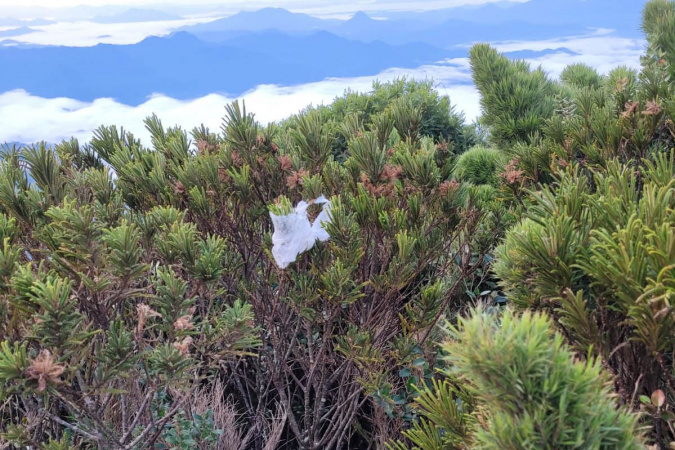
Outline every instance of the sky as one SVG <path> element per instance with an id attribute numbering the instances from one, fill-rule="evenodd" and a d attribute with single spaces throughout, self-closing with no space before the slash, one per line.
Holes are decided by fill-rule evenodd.
<path id="1" fill-rule="evenodd" d="M 54 17 L 59 19 L 78 18 L 84 13 L 89 12 L 98 8 L 102 11 L 113 11 L 128 7 L 161 9 L 165 11 L 199 15 L 212 13 L 216 10 L 221 13 L 230 14 L 243 10 L 252 10 L 267 7 L 278 7 L 288 9 L 292 11 L 345 18 L 344 14 L 349 14 L 358 11 L 374 12 L 379 11 L 421 11 L 498 2 L 524 3 L 531 0 L 279 0 L 275 1 L 265 0 L 86 0 L 0 0 L 0 16 L 10 16 L 28 19 Z"/>
<path id="2" fill-rule="evenodd" d="M 353 0 L 349 1 L 339 0 L 280 0 L 276 1 L 262 0 L 247 0 L 246 2 L 239 0 L 157 0 L 51 0 L 0 0 L 0 7 L 35 7 L 64 8 L 78 6 L 108 6 L 112 5 L 123 6 L 143 6 L 168 4 L 183 5 L 215 5 L 224 6 L 248 4 L 252 7 L 276 6 L 284 8 L 305 7 L 311 4 L 320 4 L 324 6 L 339 3 L 357 5 L 371 5 L 386 6 L 403 5 L 406 9 L 416 4 L 421 5 L 433 2 L 409 0 Z M 477 5 L 501 0 L 443 0 L 436 2 L 447 8 L 468 5 Z M 505 0 L 507 1 L 524 2 L 529 0 Z M 418 5 L 418 9 L 426 8 Z"/>

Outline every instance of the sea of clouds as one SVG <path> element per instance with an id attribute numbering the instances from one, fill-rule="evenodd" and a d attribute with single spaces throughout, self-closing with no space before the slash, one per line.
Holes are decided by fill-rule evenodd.
<path id="1" fill-rule="evenodd" d="M 469 123 L 480 115 L 479 95 L 471 83 L 470 67 L 467 59 L 459 58 L 413 69 L 392 68 L 378 74 L 352 78 L 332 78 L 317 82 L 293 86 L 261 85 L 237 98 L 216 94 L 185 101 L 178 100 L 159 94 L 154 95 L 141 105 L 129 106 L 108 98 L 87 102 L 66 98 L 41 98 L 20 89 L 0 94 L 0 141 L 31 143 L 42 140 L 55 143 L 74 136 L 82 142 L 90 140 L 94 129 L 103 124 L 122 126 L 147 143 L 150 137 L 143 125 L 143 119 L 156 112 L 165 125 L 179 125 L 188 130 L 203 123 L 214 131 L 219 129 L 226 104 L 237 99 L 244 101 L 248 110 L 255 113 L 258 120 L 264 123 L 276 121 L 297 113 L 308 105 L 328 104 L 347 90 L 366 92 L 370 90 L 374 80 L 387 81 L 402 77 L 421 79 L 433 79 L 439 92 L 449 96 L 458 111 L 463 111 Z M 609 30 L 596 30 L 584 36 L 576 36 L 540 41 L 525 41 L 492 43 L 502 52 L 532 51 L 537 52 L 547 51 L 544 55 L 528 59 L 534 66 L 540 65 L 553 77 L 557 77 L 567 64 L 581 62 L 594 67 L 603 74 L 620 65 L 639 67 L 646 43 L 641 40 L 618 37 Z"/>

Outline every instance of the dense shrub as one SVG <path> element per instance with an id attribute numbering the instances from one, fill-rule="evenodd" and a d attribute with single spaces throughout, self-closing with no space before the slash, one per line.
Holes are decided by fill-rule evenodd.
<path id="1" fill-rule="evenodd" d="M 505 164 L 505 155 L 498 150 L 491 148 L 479 147 L 475 147 L 458 156 L 452 173 L 457 180 L 467 182 L 476 185 L 491 185 L 495 186 L 499 185 L 499 173 L 501 173 Z"/>
<path id="2" fill-rule="evenodd" d="M 643 440 L 630 409 L 642 408 L 647 442 L 664 448 L 675 439 L 675 186 L 674 1 L 654 0 L 646 6 L 643 24 L 649 44 L 640 72 L 620 66 L 603 78 L 585 65 L 570 66 L 558 81 L 481 43 L 471 50 L 471 63 L 484 114 L 479 123 L 469 127 L 429 82 L 401 81 L 375 85 L 370 94 L 347 93 L 328 106 L 313 107 L 280 123 L 262 126 L 237 103 L 228 106 L 221 130 L 165 128 L 156 116 L 147 119 L 150 144 L 114 127 L 101 127 L 88 145 L 73 140 L 53 146 L 4 147 L 0 155 L 0 434 L 3 444 L 36 448 L 378 448 L 399 437 L 393 448 L 638 448 Z M 317 244 L 282 271 L 273 263 L 271 213 L 286 214 L 299 202 L 323 195 L 331 199 L 329 241 Z M 461 318 L 477 301 L 493 303 L 488 312 Z M 495 303 L 526 311 L 492 315 Z M 438 323 L 451 322 L 448 343 Z M 309 204 L 310 219 L 318 215 L 318 206 Z"/>
<path id="3" fill-rule="evenodd" d="M 77 447 L 120 448 L 292 448 L 323 449 L 380 445 L 412 419 L 409 401 L 415 387 L 432 377 L 437 351 L 438 322 L 450 305 L 461 304 L 475 271 L 484 267 L 483 256 L 493 240 L 492 229 L 463 186 L 446 178 L 449 154 L 416 126 L 420 110 L 401 101 L 388 113 L 377 116 L 368 126 L 344 119 L 348 156 L 342 165 L 333 159 L 334 132 L 318 110 L 299 115 L 283 127 L 264 127 L 236 103 L 228 107 L 221 134 L 202 128 L 191 131 L 197 150 L 190 146 L 190 135 L 180 128 L 165 128 L 156 116 L 145 121 L 152 137 L 151 148 L 116 127 L 100 127 L 89 146 L 67 141 L 54 147 L 6 148 L 0 166 L 0 293 L 2 300 L 0 361 L 1 431 L 6 442 L 36 446 L 53 440 Z M 285 270 L 278 270 L 271 256 L 271 221 L 267 210 L 286 211 L 299 200 L 316 198 L 322 193 L 332 199 L 330 242 L 317 245 Z M 407 371 L 424 372 L 416 378 L 399 376 Z M 405 140 L 390 140 L 396 127 Z"/>
<path id="4" fill-rule="evenodd" d="M 602 77 L 593 68 L 581 63 L 578 63 L 567 66 L 560 75 L 560 81 L 564 84 L 579 88 L 583 88 L 598 89 L 602 87 L 603 83 Z"/>
<path id="5" fill-rule="evenodd" d="M 486 44 L 478 44 L 471 49 L 470 57 L 473 79 L 481 95 L 480 101 L 483 113 L 480 120 L 488 127 L 491 140 L 498 146 L 507 147 L 517 142 L 529 142 L 543 127 L 546 119 L 552 116 L 555 109 L 554 97 L 557 91 L 556 87 L 541 68 L 532 71 L 526 62 L 519 60 L 512 61 Z"/>
<path id="6" fill-rule="evenodd" d="M 585 69 L 576 67 L 568 72 L 566 82 L 576 84 L 575 88 L 561 91 L 567 98 L 566 105 L 549 118 L 539 139 L 528 144 L 519 144 L 508 150 L 516 156 L 516 168 L 528 182 L 515 187 L 520 188 L 525 207 L 523 220 L 506 233 L 505 240 L 496 251 L 494 270 L 508 298 L 518 307 L 547 310 L 555 319 L 561 330 L 579 354 L 599 357 L 603 365 L 612 371 L 616 389 L 622 401 L 636 409 L 645 398 L 652 440 L 662 447 L 675 439 L 675 377 L 674 355 L 675 343 L 675 173 L 673 86 L 669 73 L 674 55 L 666 38 L 675 30 L 673 2 L 655 1 L 646 6 L 644 21 L 650 46 L 639 75 L 625 68 L 614 69 L 602 84 L 583 87 L 572 79 L 596 78 Z M 550 165 L 544 165 L 542 156 L 549 159 Z"/>
<path id="7" fill-rule="evenodd" d="M 635 401 L 635 392 L 649 396 L 660 389 L 672 393 L 673 379 L 672 351 L 675 345 L 675 284 L 675 229 L 675 153 L 655 155 L 655 162 L 646 161 L 640 190 L 632 167 L 618 162 L 608 162 L 607 171 L 596 172 L 591 179 L 575 167 L 560 175 L 558 183 L 537 193 L 525 219 L 508 232 L 504 243 L 497 249 L 494 269 L 511 301 L 523 307 L 547 309 L 555 316 L 574 345 L 581 353 L 598 355 L 615 372 L 617 385 L 625 402 Z"/>
<path id="8" fill-rule="evenodd" d="M 394 136 L 404 140 L 420 136 L 431 137 L 435 143 L 455 153 L 461 153 L 476 143 L 477 139 L 474 129 L 464 124 L 464 115 L 456 111 L 449 98 L 438 93 L 432 81 L 414 81 L 403 78 L 386 83 L 374 82 L 372 91 L 368 93 L 360 93 L 347 91 L 343 96 L 336 98 L 330 105 L 307 109 L 317 111 L 328 128 L 336 134 L 333 144 L 333 152 L 337 159 L 342 161 L 348 153 L 349 133 L 360 126 L 370 130 L 377 127 L 378 123 L 391 115 L 395 118 L 394 125 L 395 131 Z M 292 126 L 293 120 L 288 123 Z M 400 115 L 404 110 L 406 114 Z"/>
<path id="9" fill-rule="evenodd" d="M 491 314 L 478 310 L 466 319 L 460 318 L 456 326 L 451 326 L 449 339 L 444 346 L 450 364 L 448 381 L 436 383 L 424 390 L 415 403 L 424 418 L 412 429 L 404 433 L 416 449 L 467 448 L 505 449 L 644 449 L 638 426 L 638 416 L 618 407 L 609 383 L 610 375 L 603 371 L 599 360 L 578 361 L 572 351 L 566 347 L 563 336 L 555 331 L 552 322 L 543 314 L 525 312 L 521 317 L 508 310 L 503 314 Z M 400 442 L 395 448 L 407 448 Z"/>
<path id="10" fill-rule="evenodd" d="M 467 320 L 461 320 L 453 335 L 455 339 L 445 347 L 451 359 L 456 361 L 456 370 L 475 387 L 475 394 L 489 412 L 490 421 L 475 434 L 477 443 L 488 448 L 544 448 L 633 449 L 642 448 L 637 425 L 637 416 L 617 408 L 607 373 L 603 373 L 598 360 L 579 362 L 571 351 L 564 346 L 562 335 L 553 332 L 552 324 L 545 316 L 526 313 L 519 319 L 508 313 L 498 319 L 485 315 L 477 315 Z"/>
<path id="11" fill-rule="evenodd" d="M 675 73 L 675 3 L 670 0 L 651 0 L 646 4 L 643 15 L 642 28 L 646 34 L 649 45 L 647 58 L 663 67 L 663 70 L 672 77 Z"/>

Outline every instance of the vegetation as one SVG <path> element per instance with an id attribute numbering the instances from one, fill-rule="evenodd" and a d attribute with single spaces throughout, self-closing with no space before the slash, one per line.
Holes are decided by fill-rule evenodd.
<path id="1" fill-rule="evenodd" d="M 494 148 L 487 148 L 480 146 L 476 146 L 458 156 L 454 168 L 454 175 L 457 180 L 477 185 L 484 185 L 499 186 L 499 174 L 502 173 L 505 165 L 505 157 L 504 153 Z"/>
<path id="2" fill-rule="evenodd" d="M 127 448 L 162 446 L 225 446 L 224 424 L 235 421 L 236 447 L 271 448 L 282 446 L 324 449 L 345 445 L 381 445 L 413 416 L 407 402 L 414 388 L 432 376 L 440 330 L 435 326 L 451 304 L 460 303 L 483 263 L 498 218 L 483 215 L 464 186 L 446 179 L 451 153 L 443 136 L 421 135 L 419 124 L 431 120 L 405 94 L 364 123 L 349 115 L 338 129 L 331 118 L 332 110 L 309 111 L 278 126 L 261 127 L 239 104 L 229 105 L 221 135 L 202 128 L 191 132 L 199 150 L 191 151 L 187 133 L 178 128 L 165 129 L 155 116 L 146 121 L 153 147 L 146 148 L 130 134 L 111 127 L 100 128 L 89 146 L 67 141 L 50 150 L 44 145 L 24 149 L 6 148 L 1 169 L 2 239 L 3 344 L 0 360 L 5 406 L 2 411 L 5 439 L 20 445 L 37 445 L 52 439 L 78 447 Z M 323 194 L 332 198 L 330 241 L 305 254 L 287 270 L 278 270 L 271 256 L 269 205 L 279 212 L 292 203 Z M 333 160 L 337 135 L 347 138 L 348 155 L 342 164 Z M 204 417 L 224 433 L 206 432 Z M 203 416 L 226 402 L 219 416 Z M 220 383 L 219 397 L 207 387 Z"/>
<path id="3" fill-rule="evenodd" d="M 532 449 L 553 448 L 634 449 L 643 447 L 636 417 L 624 408 L 617 409 L 607 373 L 603 372 L 600 361 L 594 358 L 581 363 L 564 344 L 564 336 L 553 331 L 552 321 L 543 314 L 526 312 L 520 317 L 509 311 L 499 317 L 480 311 L 474 311 L 470 318 L 460 318 L 456 327 L 450 327 L 449 340 L 443 347 L 452 367 L 444 384 L 436 383 L 422 393 L 416 402 L 424 418 L 404 434 L 418 448 L 515 448 Z M 400 442 L 398 448 L 408 448 Z"/>
<path id="4" fill-rule="evenodd" d="M 497 146 L 506 147 L 520 141 L 529 142 L 536 133 L 540 132 L 546 120 L 551 117 L 555 109 L 554 97 L 556 93 L 556 86 L 541 68 L 531 71 L 528 63 L 521 61 L 511 61 L 486 44 L 478 44 L 471 49 L 470 58 L 474 81 L 481 94 L 480 102 L 483 110 L 482 121 L 489 130 L 491 139 Z"/>
<path id="5" fill-rule="evenodd" d="M 481 43 L 471 50 L 471 65 L 484 112 L 478 124 L 469 125 L 429 83 L 404 80 L 374 86 L 370 94 L 347 93 L 328 106 L 310 108 L 278 124 L 263 126 L 237 102 L 227 107 L 222 130 L 166 128 L 155 115 L 145 121 L 152 138 L 149 146 L 114 126 L 99 128 L 88 145 L 72 140 L 53 146 L 3 147 L 0 165 L 0 438 L 9 448 L 362 449 L 563 448 L 607 449 L 675 446 L 675 51 L 675 1 L 653 0 L 644 9 L 643 26 L 649 45 L 639 72 L 621 66 L 604 77 L 585 65 L 568 66 L 558 81 Z M 331 200 L 328 242 L 318 242 L 283 271 L 273 263 L 270 212 L 287 215 L 298 202 L 323 196 Z M 321 209 L 309 204 L 310 219 Z"/>

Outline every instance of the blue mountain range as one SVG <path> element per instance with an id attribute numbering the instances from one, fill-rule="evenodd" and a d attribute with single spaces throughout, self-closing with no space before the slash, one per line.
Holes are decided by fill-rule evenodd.
<path id="1" fill-rule="evenodd" d="M 21 27 L 0 31 L 0 38 L 11 37 L 19 36 L 38 31 L 26 26 L 21 26 Z"/>
<path id="2" fill-rule="evenodd" d="M 531 0 L 526 2 L 500 2 L 422 12 L 381 12 L 373 14 L 386 20 L 377 20 L 362 12 L 357 12 L 349 21 L 322 19 L 305 14 L 293 13 L 281 8 L 266 8 L 253 12 L 243 12 L 212 22 L 185 27 L 184 30 L 210 41 L 225 41 L 234 35 L 246 32 L 274 29 L 288 33 L 310 33 L 319 30 L 325 30 L 342 37 L 367 41 L 378 40 L 393 44 L 417 41 L 440 47 L 445 47 L 463 43 L 478 41 L 547 39 L 586 33 L 591 29 L 605 28 L 617 30 L 624 37 L 642 37 L 639 25 L 640 15 L 646 0 Z"/>
<path id="3" fill-rule="evenodd" d="M 448 51 L 424 44 L 408 44 L 394 46 L 379 42 L 368 43 L 345 39 L 323 31 L 309 35 L 295 36 L 275 31 L 267 31 L 234 38 L 221 45 L 205 42 L 186 32 L 180 32 L 166 38 L 152 37 L 134 45 L 114 45 L 102 44 L 92 47 L 12 47 L 0 48 L 0 58 L 6 70 L 0 71 L 0 92 L 22 88 L 33 94 L 46 97 L 62 96 L 88 101 L 103 97 L 111 97 L 127 104 L 137 105 L 145 101 L 150 94 L 159 93 L 180 99 L 188 99 L 215 93 L 238 95 L 260 84 L 277 84 L 290 85 L 322 80 L 328 77 L 348 77 L 378 73 L 390 67 L 415 67 L 462 54 L 464 50 Z"/>
<path id="4" fill-rule="evenodd" d="M 589 32 L 589 27 L 575 22 L 568 24 L 543 24 L 527 22 L 517 17 L 499 24 L 483 23 L 450 17 L 436 24 L 419 18 L 414 13 L 405 18 L 395 18 L 387 20 L 377 20 L 362 12 L 358 12 L 349 20 L 324 20 L 304 14 L 294 13 L 278 8 L 266 8 L 255 12 L 242 12 L 226 18 L 207 23 L 190 26 L 181 29 L 210 42 L 226 42 L 234 36 L 267 30 L 276 30 L 290 34 L 308 34 L 323 30 L 341 37 L 367 42 L 380 41 L 394 45 L 415 42 L 421 42 L 441 48 L 451 48 L 456 45 L 478 41 L 544 39 Z"/>

